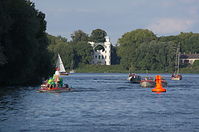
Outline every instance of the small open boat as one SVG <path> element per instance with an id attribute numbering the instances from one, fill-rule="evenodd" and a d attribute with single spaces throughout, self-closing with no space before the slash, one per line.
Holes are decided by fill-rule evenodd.
<path id="1" fill-rule="evenodd" d="M 140 86 L 143 87 L 154 87 L 156 83 L 155 82 L 154 78 L 152 77 L 146 77 L 140 81 Z"/>
<path id="2" fill-rule="evenodd" d="M 143 87 L 155 87 L 156 83 L 156 82 L 153 77 L 146 77 L 140 81 L 140 86 Z M 167 86 L 167 82 L 163 77 L 161 81 L 163 87 L 166 87 Z"/>
<path id="3" fill-rule="evenodd" d="M 175 74 L 171 76 L 171 80 L 182 80 L 182 75 L 179 74 Z"/>
<path id="4" fill-rule="evenodd" d="M 128 79 L 130 82 L 135 83 L 140 83 L 141 79 L 141 76 L 134 74 L 135 73 L 130 73 Z"/>

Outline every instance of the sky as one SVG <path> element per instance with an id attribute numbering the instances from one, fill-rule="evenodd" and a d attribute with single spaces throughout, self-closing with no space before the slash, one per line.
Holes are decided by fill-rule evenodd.
<path id="1" fill-rule="evenodd" d="M 36 9 L 43 12 L 46 16 L 45 20 L 47 21 L 47 33 L 56 36 L 60 35 L 67 38 L 69 40 L 71 40 L 71 35 L 74 31 L 81 30 L 89 35 L 90 35 L 93 30 L 97 29 L 101 29 L 106 31 L 112 43 L 116 44 L 118 39 L 122 37 L 122 35 L 128 32 L 138 29 L 148 29 L 158 36 L 162 36 L 177 35 L 181 32 L 190 32 L 199 33 L 199 0 L 31 0 L 35 5 Z"/>

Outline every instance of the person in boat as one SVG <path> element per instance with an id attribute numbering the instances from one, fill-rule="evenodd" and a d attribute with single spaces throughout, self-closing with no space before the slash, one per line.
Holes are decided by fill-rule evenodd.
<path id="1" fill-rule="evenodd" d="M 131 77 L 135 76 L 135 73 L 129 73 L 129 77 L 130 77 L 133 76 Z"/>
<path id="2" fill-rule="evenodd" d="M 58 85 L 59 87 L 63 87 L 63 80 L 60 76 L 60 79 L 58 80 L 60 80 Z"/>
<path id="3" fill-rule="evenodd" d="M 50 78 L 47 83 L 47 87 L 50 88 L 54 87 L 55 85 L 54 79 L 52 78 Z"/>
<path id="4" fill-rule="evenodd" d="M 55 73 L 53 77 L 56 87 L 60 86 L 59 85 L 60 79 L 60 75 L 59 68 L 56 68 L 56 69 Z"/>

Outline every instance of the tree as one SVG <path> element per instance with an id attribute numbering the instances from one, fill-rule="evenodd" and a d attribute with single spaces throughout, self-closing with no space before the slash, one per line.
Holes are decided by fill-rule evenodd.
<path id="1" fill-rule="evenodd" d="M 107 36 L 107 34 L 104 30 L 100 29 L 96 29 L 92 31 L 90 38 L 90 40 L 97 43 L 104 42 L 105 42 L 105 36 Z"/>
<path id="2" fill-rule="evenodd" d="M 180 35 L 178 35 L 180 41 L 181 47 L 180 45 L 181 51 L 181 52 L 190 53 L 199 53 L 199 35 L 198 33 L 194 33 L 190 32 L 191 33 L 180 33 Z"/>
<path id="3" fill-rule="evenodd" d="M 88 41 L 89 37 L 88 38 L 88 34 L 87 34 L 81 30 L 79 30 L 75 31 L 72 35 L 71 33 L 72 42 L 75 43 L 82 41 Z"/>
<path id="4" fill-rule="evenodd" d="M 45 15 L 41 12 L 35 9 L 34 3 L 24 0 L 2 0 L 0 4 L 1 8 L 0 16 L 2 19 L 0 26 L 0 46 L 2 47 L 0 52 L 2 53 L 2 49 L 7 62 L 2 66 L 0 68 L 1 73 L 0 82 L 1 85 L 17 85 L 38 83 L 43 77 L 47 77 L 50 73 L 49 71 L 51 67 L 50 58 L 49 54 L 47 50 L 48 42 L 46 36 L 45 29 L 46 31 L 46 26 Z"/>
<path id="5" fill-rule="evenodd" d="M 135 67 L 137 66 L 136 64 L 138 60 L 137 59 L 136 51 L 142 43 L 146 42 L 146 44 L 151 41 L 154 40 L 158 39 L 157 38 L 154 34 L 154 33 L 148 30 L 141 29 L 137 29 L 137 30 L 132 31 L 124 34 L 118 41 L 119 45 L 117 48 L 118 48 L 117 53 L 121 59 L 120 58 L 120 63 L 127 69 L 131 69 L 129 68 L 135 69 L 140 67 Z"/>
<path id="6" fill-rule="evenodd" d="M 5 51 L 3 45 L 4 42 L 7 41 L 5 37 L 6 37 L 5 34 L 7 34 L 10 28 L 12 21 L 10 17 L 7 12 L 7 7 L 6 9 L 4 5 L 8 4 L 8 1 L 2 0 L 0 2 L 0 66 L 5 65 L 3 64 L 7 63 L 7 59 L 5 55 Z"/>
<path id="7" fill-rule="evenodd" d="M 0 45 L 0 66 L 6 64 L 4 63 L 8 63 L 7 62 L 6 58 L 3 52 L 3 49 Z"/>
<path id="8" fill-rule="evenodd" d="M 80 64 L 90 64 L 91 61 L 93 57 L 93 49 L 91 45 L 87 42 L 81 42 L 77 43 L 77 44 L 75 48 L 76 52 L 77 52 L 78 58 Z"/>
<path id="9" fill-rule="evenodd" d="M 123 35 L 122 36 L 118 41 L 118 42 L 120 46 L 125 45 L 129 45 L 129 44 L 137 47 L 140 43 L 147 42 L 154 40 L 158 39 L 157 38 L 154 33 L 150 31 L 147 29 L 138 29 L 130 32 L 128 32 Z"/>
<path id="10" fill-rule="evenodd" d="M 117 64 L 119 64 L 120 63 L 120 59 L 118 55 L 117 54 L 117 47 L 111 45 L 111 63 L 112 65 Z"/>
<path id="11" fill-rule="evenodd" d="M 193 67 L 199 67 L 199 60 L 195 60 L 193 64 Z"/>
<path id="12" fill-rule="evenodd" d="M 155 41 L 155 40 L 148 43 L 142 43 L 140 47 L 136 50 L 136 56 L 137 56 L 134 64 L 137 69 L 142 70 L 155 70 L 164 71 L 168 71 L 172 69 L 174 65 L 175 54 L 176 50 L 176 44 L 172 42 L 165 42 Z"/>

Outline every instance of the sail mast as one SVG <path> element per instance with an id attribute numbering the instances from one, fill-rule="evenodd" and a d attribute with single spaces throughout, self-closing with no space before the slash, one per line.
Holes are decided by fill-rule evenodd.
<path id="1" fill-rule="evenodd" d="M 177 70 L 177 74 L 179 74 L 179 69 L 180 57 L 180 51 L 178 54 L 178 65 Z"/>
<path id="2" fill-rule="evenodd" d="M 179 68 L 180 62 L 180 45 L 178 45 L 177 52 L 177 74 L 179 74 L 179 70 L 180 66 Z"/>

